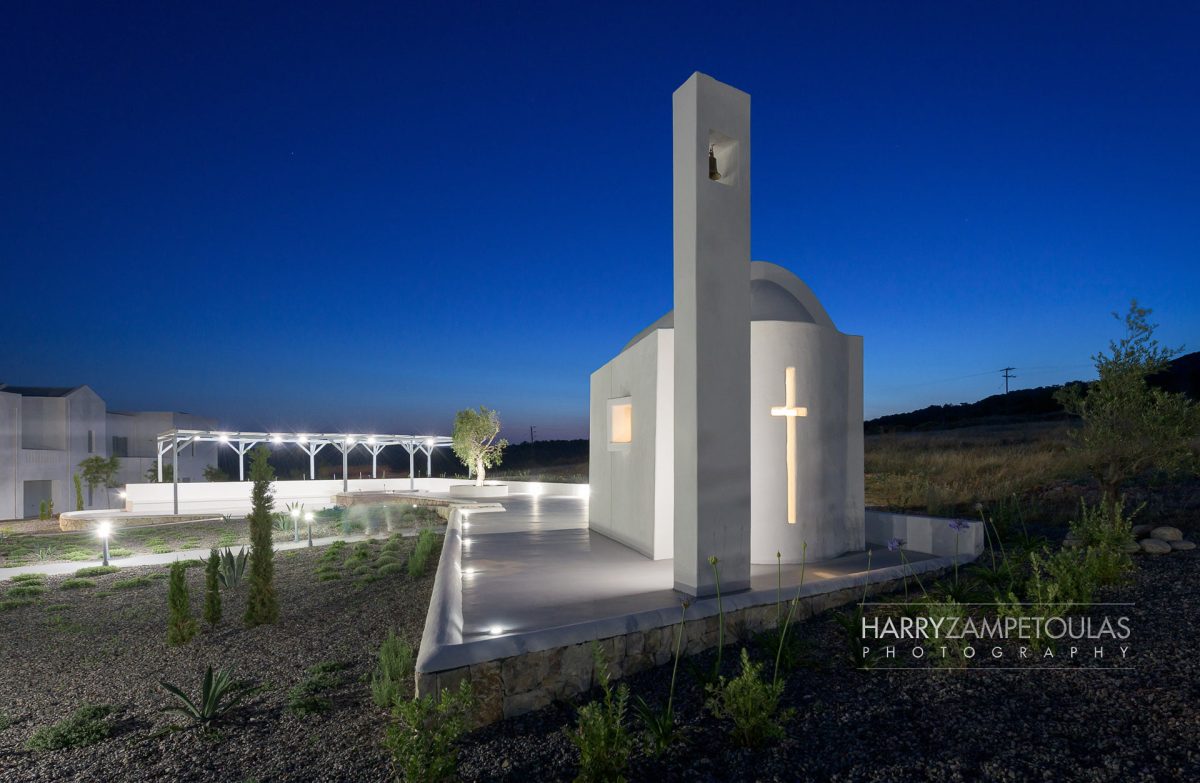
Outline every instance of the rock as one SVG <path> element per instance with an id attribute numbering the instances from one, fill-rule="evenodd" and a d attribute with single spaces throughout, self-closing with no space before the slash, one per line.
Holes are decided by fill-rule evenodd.
<path id="1" fill-rule="evenodd" d="M 1169 543 L 1156 538 L 1147 538 L 1140 541 L 1140 546 L 1143 552 L 1156 555 L 1170 553 L 1172 549 Z"/>
<path id="2" fill-rule="evenodd" d="M 1150 534 L 1152 538 L 1167 542 L 1181 541 L 1183 537 L 1181 532 L 1178 528 L 1170 526 L 1161 526 L 1153 529 Z"/>
<path id="3" fill-rule="evenodd" d="M 1179 541 L 1173 541 L 1169 542 L 1172 550 L 1186 551 L 1196 549 L 1196 543 L 1189 541 L 1181 540 Z"/>
<path id="4" fill-rule="evenodd" d="M 1151 532 L 1154 528 L 1154 525 L 1148 524 L 1139 524 L 1132 527 L 1131 531 L 1135 538 L 1144 538 L 1150 536 Z"/>
<path id="5" fill-rule="evenodd" d="M 1122 546 L 1122 550 L 1127 553 L 1136 553 L 1142 551 L 1140 543 L 1135 542 L 1131 542 Z"/>

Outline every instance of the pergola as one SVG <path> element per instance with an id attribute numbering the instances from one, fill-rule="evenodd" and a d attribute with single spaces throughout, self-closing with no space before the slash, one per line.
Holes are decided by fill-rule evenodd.
<path id="1" fill-rule="evenodd" d="M 178 514 L 178 455 L 180 448 L 199 442 L 225 443 L 239 455 L 239 481 L 245 481 L 244 456 L 251 448 L 261 443 L 276 445 L 296 444 L 310 457 L 310 479 L 315 479 L 315 456 L 323 447 L 331 445 L 341 452 L 343 459 L 343 490 L 348 491 L 348 453 L 361 445 L 372 455 L 372 478 L 376 477 L 378 455 L 388 446 L 402 446 L 408 452 L 410 459 L 410 489 L 415 489 L 415 453 L 422 452 L 427 456 L 427 474 L 432 474 L 432 453 L 435 448 L 452 445 L 452 438 L 445 436 L 421 435 L 383 435 L 359 433 L 282 433 L 173 429 L 157 435 L 157 473 L 159 482 L 163 481 L 163 458 L 170 450 L 172 462 L 174 513 Z"/>

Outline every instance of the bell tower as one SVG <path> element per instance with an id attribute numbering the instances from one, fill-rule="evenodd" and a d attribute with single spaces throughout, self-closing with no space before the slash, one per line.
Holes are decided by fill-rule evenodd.
<path id="1" fill-rule="evenodd" d="M 709 557 L 718 557 L 722 592 L 744 589 L 750 585 L 750 441 L 750 95 L 696 72 L 673 94 L 674 308 L 674 588 L 697 597 L 714 594 L 716 586 Z"/>

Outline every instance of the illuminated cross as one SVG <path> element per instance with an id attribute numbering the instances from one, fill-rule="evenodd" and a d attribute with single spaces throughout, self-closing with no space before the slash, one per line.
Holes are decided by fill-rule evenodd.
<path id="1" fill-rule="evenodd" d="M 795 367 L 786 367 L 785 372 L 785 406 L 775 406 L 770 409 L 771 416 L 786 416 L 786 437 L 787 499 L 787 523 L 796 524 L 796 417 L 807 417 L 807 407 L 796 407 L 795 392 Z"/>

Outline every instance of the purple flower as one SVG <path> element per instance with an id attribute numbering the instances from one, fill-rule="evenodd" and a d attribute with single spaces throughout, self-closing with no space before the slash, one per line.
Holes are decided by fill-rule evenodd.
<path id="1" fill-rule="evenodd" d="M 887 547 L 889 551 L 896 551 L 906 544 L 904 540 L 897 538 L 893 538 L 887 543 Z"/>
<path id="2" fill-rule="evenodd" d="M 949 522 L 949 527 L 957 533 L 960 533 L 968 529 L 969 525 L 965 520 L 954 519 Z"/>

